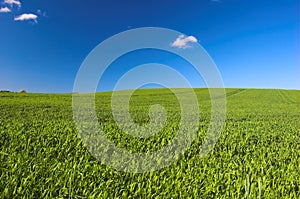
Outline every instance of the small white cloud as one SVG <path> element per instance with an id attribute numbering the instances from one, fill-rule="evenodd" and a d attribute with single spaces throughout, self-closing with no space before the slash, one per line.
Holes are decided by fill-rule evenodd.
<path id="1" fill-rule="evenodd" d="M 46 17 L 46 12 L 41 11 L 43 10 L 38 9 L 37 12 L 37 14 L 41 16 Z"/>
<path id="2" fill-rule="evenodd" d="M 12 10 L 7 7 L 4 7 L 0 8 L 0 13 L 5 13 L 12 12 L 10 11 Z"/>
<path id="3" fill-rule="evenodd" d="M 34 14 L 28 13 L 30 14 L 25 14 L 27 13 L 20 15 L 14 18 L 15 21 L 21 21 L 28 20 L 32 20 L 37 23 L 37 20 L 38 16 Z"/>
<path id="4" fill-rule="evenodd" d="M 185 37 L 184 35 L 179 35 L 176 40 L 172 43 L 171 44 L 172 47 L 175 47 L 183 49 L 189 48 L 192 47 L 188 44 L 190 43 L 196 43 L 198 40 L 193 36 L 189 36 Z"/>
<path id="5" fill-rule="evenodd" d="M 13 6 L 14 4 L 18 6 L 19 7 L 21 7 L 21 2 L 18 0 L 4 0 L 5 5 L 6 4 L 10 4 L 8 5 Z"/>

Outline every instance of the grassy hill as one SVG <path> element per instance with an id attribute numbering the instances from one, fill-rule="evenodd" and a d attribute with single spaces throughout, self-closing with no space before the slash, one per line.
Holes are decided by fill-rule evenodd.
<path id="1" fill-rule="evenodd" d="M 84 146 L 75 129 L 72 111 L 72 94 L 56 94 L 0 93 L 0 198 L 6 198 L 118 198 L 245 198 L 300 198 L 300 99 L 300 91 L 294 90 L 248 89 L 226 89 L 227 97 L 227 108 L 226 121 L 221 135 L 213 150 L 203 158 L 198 157 L 200 147 L 209 125 L 211 104 L 208 89 L 195 89 L 198 99 L 200 111 L 200 118 L 198 134 L 191 146 L 182 157 L 169 166 L 157 171 L 145 173 L 127 173 L 114 170 L 96 160 Z M 149 111 L 150 105 L 161 104 L 167 112 L 167 119 L 166 124 L 162 131 L 152 137 L 145 139 L 133 137 L 121 131 L 115 123 L 111 110 L 110 98 L 112 94 L 108 92 L 96 94 L 96 110 L 99 122 L 107 136 L 111 140 L 119 147 L 132 152 L 143 152 L 154 151 L 166 145 L 173 139 L 180 124 L 180 106 L 174 95 L 167 89 L 136 90 L 130 101 L 130 113 L 133 121 L 140 125 L 149 123 Z"/>

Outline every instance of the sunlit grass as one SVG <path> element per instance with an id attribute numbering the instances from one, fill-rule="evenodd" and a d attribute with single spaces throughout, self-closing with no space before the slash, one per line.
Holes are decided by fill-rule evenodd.
<path id="1" fill-rule="evenodd" d="M 300 122 L 300 91 L 237 89 L 227 89 L 227 119 L 221 136 L 213 151 L 203 158 L 198 157 L 201 144 L 209 125 L 210 115 L 210 99 L 207 89 L 196 89 L 196 93 L 199 98 L 200 115 L 199 134 L 188 151 L 180 159 L 164 169 L 147 173 L 141 174 L 119 172 L 100 163 L 86 150 L 75 130 L 72 112 L 72 94 L 54 94 L 0 93 L 0 198 L 6 198 L 156 198 L 288 198 L 300 198 L 300 155 Z M 134 152 L 144 152 L 150 150 L 156 150 L 164 146 L 172 139 L 179 124 L 180 116 L 179 105 L 174 95 L 167 89 L 156 89 L 136 91 L 130 102 L 130 112 L 133 119 L 136 123 L 143 125 L 149 122 L 148 112 L 150 105 L 159 103 L 164 106 L 168 114 L 168 119 L 163 131 L 148 139 L 134 138 L 122 132 L 114 122 L 110 107 L 110 101 L 111 93 L 97 93 L 96 98 L 96 107 L 98 119 L 107 136 L 118 146 Z"/>

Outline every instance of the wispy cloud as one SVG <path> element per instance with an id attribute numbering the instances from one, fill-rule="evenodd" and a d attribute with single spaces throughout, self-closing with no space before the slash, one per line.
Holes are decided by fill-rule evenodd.
<path id="1" fill-rule="evenodd" d="M 171 46 L 174 47 L 180 48 L 182 49 L 191 48 L 191 44 L 190 46 L 189 43 L 196 43 L 198 40 L 193 36 L 189 36 L 179 35 L 173 43 L 171 43 Z"/>
<path id="2" fill-rule="evenodd" d="M 47 16 L 46 12 L 43 11 L 39 9 L 37 11 L 38 16 L 39 15 L 45 17 Z"/>
<path id="3" fill-rule="evenodd" d="M 4 7 L 0 8 L 0 13 L 5 13 L 12 12 L 10 11 L 12 10 L 7 7 Z"/>
<path id="4" fill-rule="evenodd" d="M 29 20 L 33 20 L 36 24 L 37 22 L 37 20 L 38 16 L 34 14 L 28 13 L 28 14 L 26 13 L 21 15 L 20 15 L 14 18 L 15 21 L 20 21 Z"/>
<path id="5" fill-rule="evenodd" d="M 18 0 L 4 0 L 5 5 L 6 4 L 9 4 L 10 6 L 17 5 L 19 7 L 21 7 L 21 2 Z"/>

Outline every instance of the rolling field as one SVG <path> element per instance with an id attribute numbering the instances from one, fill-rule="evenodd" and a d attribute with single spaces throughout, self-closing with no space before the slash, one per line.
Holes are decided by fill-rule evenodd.
<path id="1" fill-rule="evenodd" d="M 200 147 L 209 125 L 211 104 L 208 89 L 195 89 L 199 100 L 200 120 L 198 133 L 190 148 L 185 152 L 183 156 L 169 166 L 157 171 L 142 173 L 127 173 L 118 171 L 103 164 L 93 157 L 85 147 L 75 129 L 72 110 L 72 94 L 38 94 L 0 93 L 0 198 L 273 198 L 300 198 L 300 91 L 261 89 L 226 89 L 227 97 L 227 108 L 226 121 L 220 137 L 213 150 L 203 158 L 199 157 Z M 147 139 L 132 137 L 120 130 L 115 123 L 110 107 L 111 93 L 96 93 L 96 112 L 100 124 L 107 136 L 111 140 L 119 147 L 132 152 L 141 152 L 154 151 L 168 144 L 174 137 L 180 121 L 180 106 L 174 95 L 168 89 L 136 90 L 130 101 L 130 111 L 132 119 L 141 126 L 149 122 L 149 106 L 155 104 L 161 104 L 167 112 L 166 124 L 161 132 Z"/>

